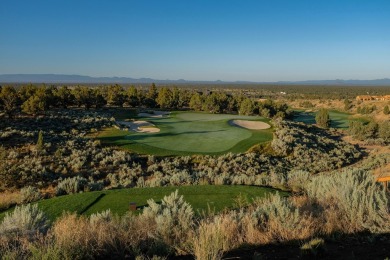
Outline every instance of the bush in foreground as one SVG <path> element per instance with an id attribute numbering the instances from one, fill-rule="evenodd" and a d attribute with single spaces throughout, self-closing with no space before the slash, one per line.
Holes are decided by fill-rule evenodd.
<path id="1" fill-rule="evenodd" d="M 37 233 L 44 233 L 48 230 L 49 225 L 48 221 L 44 213 L 40 210 L 36 204 L 34 205 L 29 204 L 27 205 L 17 206 L 12 213 L 6 213 L 5 217 L 0 225 L 0 235 L 9 235 L 13 236 L 18 235 L 33 235 Z"/>

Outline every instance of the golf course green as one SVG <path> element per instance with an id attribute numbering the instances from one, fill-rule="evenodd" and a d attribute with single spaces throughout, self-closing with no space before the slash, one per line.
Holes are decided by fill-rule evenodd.
<path id="1" fill-rule="evenodd" d="M 82 193 L 57 197 L 37 202 L 40 209 L 44 211 L 51 220 L 54 220 L 65 212 L 75 212 L 78 214 L 88 215 L 110 209 L 112 213 L 122 215 L 129 211 L 129 203 L 134 202 L 137 206 L 137 213 L 141 212 L 142 208 L 147 205 L 147 199 L 153 199 L 159 203 L 163 197 L 169 195 L 177 189 L 179 190 L 179 195 L 183 195 L 185 200 L 190 203 L 196 213 L 200 213 L 209 209 L 209 208 L 218 212 L 226 208 L 230 208 L 234 207 L 238 197 L 244 198 L 247 202 L 251 202 L 255 197 L 263 197 L 271 193 L 276 193 L 275 189 L 263 187 L 247 186 L 219 185 L 217 186 L 211 185 L 198 186 L 162 187 L 121 189 Z M 5 216 L 4 212 L 0 214 L 0 220 Z M 288 195 L 288 192 L 280 192 L 281 195 Z M 12 211 L 11 208 L 8 212 Z"/>
<path id="2" fill-rule="evenodd" d="M 142 154 L 150 154 L 162 156 L 177 155 L 206 154 L 221 154 L 229 152 L 238 153 L 244 152 L 254 145 L 260 143 L 272 140 L 272 128 L 261 130 L 253 130 L 232 125 L 231 120 L 239 119 L 241 120 L 260 121 L 269 123 L 268 119 L 257 116 L 245 116 L 225 114 L 212 114 L 196 112 L 172 112 L 170 115 L 161 117 L 140 117 L 136 120 L 142 120 L 153 124 L 161 131 L 154 133 L 145 133 L 130 131 L 125 131 L 114 128 L 103 129 L 97 137 L 103 144 L 115 146 Z"/>

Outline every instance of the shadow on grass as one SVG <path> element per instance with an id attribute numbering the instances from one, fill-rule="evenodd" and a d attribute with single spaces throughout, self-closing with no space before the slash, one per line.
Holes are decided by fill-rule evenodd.
<path id="1" fill-rule="evenodd" d="M 101 200 L 106 194 L 103 193 L 101 194 L 92 202 L 81 211 L 80 212 L 79 214 L 81 215 L 83 214 L 89 209 Z"/>
<path id="2" fill-rule="evenodd" d="M 121 135 L 101 137 L 98 137 L 98 139 L 105 143 L 115 143 L 115 145 L 120 146 L 127 145 L 130 143 L 125 142 L 121 144 L 120 142 L 123 141 L 133 141 L 135 142 L 140 141 L 144 139 L 149 139 L 151 140 L 157 138 L 168 137 L 177 136 L 185 134 L 185 135 L 200 134 L 206 134 L 214 132 L 224 132 L 228 130 L 216 130 L 210 131 L 204 130 L 206 131 L 192 131 L 176 133 L 166 133 L 144 134 L 137 134 Z M 147 142 L 142 142 L 145 143 L 149 143 Z"/>

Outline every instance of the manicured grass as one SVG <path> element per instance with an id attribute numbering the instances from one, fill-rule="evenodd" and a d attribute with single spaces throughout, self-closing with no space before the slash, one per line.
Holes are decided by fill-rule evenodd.
<path id="1" fill-rule="evenodd" d="M 147 188 L 139 188 L 123 189 L 93 192 L 62 196 L 38 202 L 39 207 L 53 220 L 61 215 L 65 211 L 88 215 L 109 209 L 116 214 L 122 215 L 129 211 L 129 202 L 137 202 L 137 212 L 141 212 L 142 208 L 147 205 L 147 200 L 152 198 L 159 203 L 164 196 L 168 195 L 178 189 L 180 195 L 183 195 L 185 200 L 190 203 L 198 214 L 210 208 L 218 212 L 226 208 L 230 208 L 234 206 L 235 200 L 240 194 L 247 198 L 248 202 L 257 197 L 263 197 L 267 194 L 276 192 L 276 190 L 271 188 L 250 186 L 228 186 L 222 185 L 218 186 L 210 185 L 202 185 L 197 186 L 163 187 Z M 283 195 L 289 195 L 285 192 L 279 192 Z M 0 219 L 5 215 L 2 212 Z"/>
<path id="2" fill-rule="evenodd" d="M 38 203 L 39 208 L 43 210 L 51 220 L 53 220 L 61 215 L 64 211 L 73 212 L 80 214 L 87 209 L 89 205 L 93 204 L 97 200 L 98 200 L 101 194 L 96 192 L 90 192 L 86 193 L 72 195 L 68 195 L 62 196 L 40 201 Z M 2 220 L 5 215 L 5 211 L 0 214 L 0 220 Z M 6 212 L 12 211 L 14 209 L 8 209 Z"/>
<path id="3" fill-rule="evenodd" d="M 142 154 L 152 154 L 161 156 L 178 155 L 205 154 L 221 154 L 229 152 L 239 153 L 247 151 L 251 147 L 256 144 L 272 140 L 272 129 L 260 130 L 250 130 L 230 125 L 229 120 L 238 119 L 262 121 L 269 123 L 269 120 L 257 116 L 245 116 L 222 114 L 214 114 L 190 112 L 173 112 L 169 117 L 157 118 L 140 118 L 140 120 L 144 120 L 154 123 L 161 131 L 157 133 L 138 133 L 126 131 L 122 131 L 114 128 L 106 129 L 99 133 L 98 137 L 103 144 L 116 146 Z"/>
<path id="4" fill-rule="evenodd" d="M 349 124 L 349 121 L 354 120 L 360 120 L 360 119 L 352 117 L 352 114 L 347 113 L 338 111 L 336 110 L 330 110 L 329 112 L 329 116 L 331 120 L 331 124 L 330 126 L 334 128 L 340 128 L 344 129 L 348 128 Z M 295 114 L 294 119 L 294 121 L 303 122 L 307 124 L 316 124 L 315 120 L 316 112 L 305 112 L 304 110 L 296 109 L 298 110 L 294 110 Z"/>

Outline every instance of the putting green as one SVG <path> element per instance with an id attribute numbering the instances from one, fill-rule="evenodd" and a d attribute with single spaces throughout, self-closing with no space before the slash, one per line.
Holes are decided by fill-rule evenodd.
<path id="1" fill-rule="evenodd" d="M 230 152 L 238 153 L 247 151 L 252 146 L 259 143 L 272 140 L 272 129 L 260 130 L 251 130 L 230 125 L 229 121 L 235 119 L 252 120 L 261 121 L 269 123 L 269 120 L 258 116 L 244 116 L 224 114 L 214 114 L 191 112 L 173 112 L 170 116 L 157 118 L 148 117 L 138 119 L 150 122 L 161 130 L 157 133 L 138 133 L 118 130 L 113 128 L 107 129 L 101 132 L 98 137 L 104 144 L 113 145 L 139 153 L 146 154 L 152 154 L 164 156 L 171 155 L 206 154 L 220 154 Z"/>

